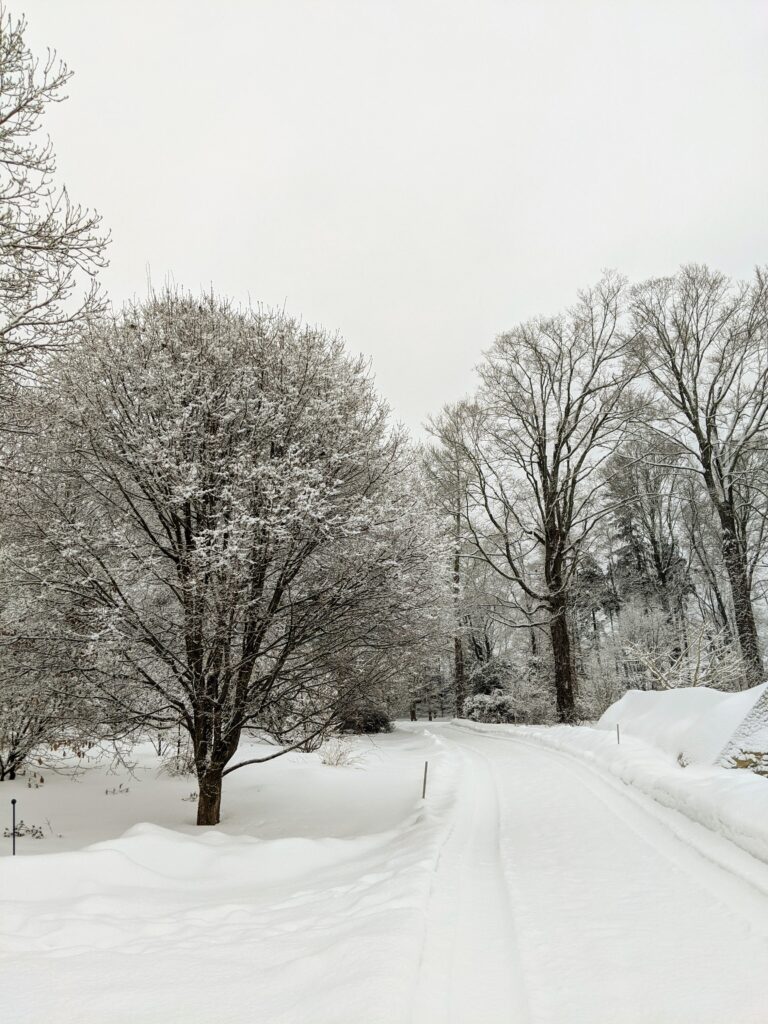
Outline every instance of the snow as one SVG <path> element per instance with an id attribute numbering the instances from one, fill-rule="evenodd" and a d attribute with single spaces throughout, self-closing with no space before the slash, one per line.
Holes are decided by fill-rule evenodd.
<path id="1" fill-rule="evenodd" d="M 277 760 L 235 772 L 225 779 L 220 831 L 238 835 L 252 835 L 264 839 L 346 837 L 394 829 L 413 810 L 420 793 L 420 771 L 423 767 L 404 737 L 372 737 L 357 740 L 362 766 L 331 768 L 322 765 L 318 754 L 291 753 Z M 150 821 L 197 836 L 201 831 L 195 824 L 197 783 L 194 775 L 172 778 L 164 772 L 150 744 L 142 744 L 132 750 L 127 767 L 102 759 L 85 759 L 86 770 L 66 777 L 40 767 L 45 783 L 36 789 L 28 789 L 24 779 L 1 784 L 0 795 L 18 798 L 18 816 L 43 828 L 46 840 L 23 840 L 25 856 L 82 849 L 86 845 L 119 836 L 134 825 Z M 263 756 L 275 751 L 272 746 L 243 743 L 237 757 Z M 111 793 L 122 786 L 128 793 Z"/>
<path id="2" fill-rule="evenodd" d="M 763 862 L 768 863 L 768 780 L 751 772 L 703 765 L 682 766 L 675 757 L 631 736 L 622 735 L 618 745 L 615 733 L 595 728 L 562 726 L 540 727 L 484 725 L 462 722 L 465 729 L 511 736 L 523 741 L 534 742 L 561 752 L 588 765 L 597 773 L 644 795 L 724 838 Z"/>
<path id="3" fill-rule="evenodd" d="M 156 775 L 156 760 L 146 748 L 132 776 L 97 766 L 75 780 L 49 775 L 40 790 L 5 782 L 1 793 L 16 796 L 26 822 L 51 823 L 63 838 L 19 839 L 19 856 L 0 858 L 0 989 L 6 1014 L 16 1022 L 106 1020 L 136 1024 L 165 1021 L 291 1024 L 491 1024 L 510 1020 L 527 1024 L 723 1024 L 764 1024 L 764 966 L 768 945 L 768 866 L 759 859 L 766 836 L 768 782 L 747 773 L 702 766 L 681 768 L 673 756 L 628 735 L 619 748 L 606 729 L 485 726 L 463 723 L 401 724 L 392 735 L 354 741 L 363 758 L 359 767 L 324 767 L 316 755 L 294 754 L 227 778 L 220 828 L 194 827 L 194 804 L 184 801 L 194 782 Z M 706 828 L 692 822 L 724 779 L 732 780 L 731 813 Z M 430 762 L 427 801 L 420 801 L 424 759 Z M 741 849 L 725 835 L 736 820 Z M 122 783 L 128 795 L 104 794 Z"/>
<path id="4" fill-rule="evenodd" d="M 636 737 L 690 763 L 715 764 L 755 705 L 768 688 L 768 682 L 744 691 L 728 693 L 704 687 L 690 687 L 656 691 L 631 690 L 607 710 L 596 726 L 614 732 L 618 723 L 622 734 Z"/>
<path id="5" fill-rule="evenodd" d="M 322 766 L 317 755 L 292 754 L 268 764 L 234 773 L 226 780 L 221 827 L 201 830 L 193 824 L 195 804 L 181 800 L 195 786 L 191 780 L 156 777 L 156 761 L 147 747 L 132 775 L 95 768 L 74 780 L 48 774 L 41 789 L 28 790 L 22 781 L 3 785 L 3 795 L 16 795 L 24 821 L 44 824 L 47 817 L 64 836 L 18 840 L 19 856 L 0 860 L 0 989 L 15 1021 L 81 1021 L 83 1013 L 119 1022 L 177 1019 L 253 1021 L 255 1006 L 264 1021 L 339 1021 L 395 1021 L 405 1013 L 418 960 L 425 902 L 444 818 L 450 803 L 453 766 L 434 740 L 400 734 L 356 741 L 364 759 L 360 768 Z M 430 804 L 420 802 L 424 757 L 430 759 Z M 122 784 L 128 794 L 105 795 Z M 42 964 L 47 985 L 38 985 Z"/>
<path id="6" fill-rule="evenodd" d="M 517 999 L 514 1012 L 466 1015 L 437 1012 L 423 1021 L 529 1021 L 538 1024 L 644 1024 L 722 1024 L 725 1020 L 765 1024 L 764 963 L 768 945 L 768 868 L 719 838 L 698 828 L 701 851 L 692 842 L 693 825 L 621 785 L 583 761 L 532 739 L 529 730 L 460 722 L 442 730 L 467 757 L 469 771 L 493 783 L 499 818 L 486 817 L 482 835 L 473 838 L 473 853 L 484 852 L 481 861 L 467 864 L 459 880 L 476 888 L 492 864 L 504 881 L 495 898 L 515 941 L 502 951 Z M 475 991 L 478 1006 L 496 1006 L 505 977 L 500 967 L 491 993 Z M 463 982 L 458 959 L 446 1002 L 449 1008 L 459 1001 Z M 715 862 L 720 846 L 730 847 L 733 857 L 728 871 Z M 459 934 L 467 924 L 458 907 Z M 492 932 L 485 948 L 500 940 Z M 469 841 L 455 832 L 452 842 Z M 441 880 L 450 891 L 450 878 Z"/>

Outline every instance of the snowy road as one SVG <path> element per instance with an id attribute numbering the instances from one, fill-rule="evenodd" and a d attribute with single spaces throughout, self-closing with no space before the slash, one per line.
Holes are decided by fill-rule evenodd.
<path id="1" fill-rule="evenodd" d="M 768 1019 L 768 868 L 738 851 L 725 851 L 743 863 L 754 885 L 717 864 L 725 841 L 656 807 L 652 802 L 625 792 L 570 756 L 506 736 L 483 735 L 454 725 L 437 725 L 429 729 L 464 760 L 453 821 L 440 853 L 428 906 L 426 931 L 412 1024 L 494 1024 L 498 1021 L 538 1024 L 727 1024 L 764 1024 Z M 695 845 L 675 833 L 688 830 Z"/>

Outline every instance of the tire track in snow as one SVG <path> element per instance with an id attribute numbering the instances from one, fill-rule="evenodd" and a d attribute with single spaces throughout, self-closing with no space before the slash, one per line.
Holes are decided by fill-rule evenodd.
<path id="1" fill-rule="evenodd" d="M 744 904 L 745 883 L 705 860 L 661 821 L 580 765 L 537 744 L 517 743 L 511 736 L 495 736 L 448 726 L 441 733 L 465 750 L 486 758 L 499 789 L 502 855 L 521 952 L 532 1021 L 541 1024 L 722 1024 L 727 1020 L 766 1024 L 763 972 L 767 952 L 768 901 L 752 889 L 753 908 Z M 484 1022 L 484 1004 L 479 991 L 474 1023 Z"/>
<path id="2" fill-rule="evenodd" d="M 509 742 L 526 746 L 562 763 L 570 773 L 576 772 L 598 800 L 643 842 L 653 846 L 677 866 L 684 862 L 688 870 L 695 864 L 698 882 L 710 893 L 760 927 L 765 933 L 768 929 L 768 919 L 763 915 L 755 919 L 754 907 L 756 896 L 759 904 L 768 896 L 768 866 L 725 836 L 710 829 L 678 810 L 657 801 L 651 796 L 601 769 L 599 763 L 586 760 L 576 752 L 549 746 L 527 736 L 481 733 L 452 723 L 451 728 L 473 735 L 482 735 L 503 744 Z M 632 821 L 633 807 L 644 816 L 645 828 L 639 828 L 636 813 Z M 688 859 L 688 854 L 695 854 L 706 862 L 699 865 Z M 731 898 L 725 901 L 724 896 L 729 889 Z"/>
<path id="3" fill-rule="evenodd" d="M 498 789 L 492 769 L 485 756 L 450 741 L 463 763 L 452 822 L 437 858 L 426 915 L 425 934 L 411 1016 L 412 1024 L 527 1024 L 529 1019 L 510 900 L 501 857 Z"/>

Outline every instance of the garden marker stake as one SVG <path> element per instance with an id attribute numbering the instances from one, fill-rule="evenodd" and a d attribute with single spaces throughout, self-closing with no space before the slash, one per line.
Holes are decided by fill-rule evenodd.
<path id="1" fill-rule="evenodd" d="M 16 798 L 12 798 L 11 802 L 12 806 L 12 855 L 15 856 L 16 852 Z"/>
<path id="2" fill-rule="evenodd" d="M 423 786 L 422 793 L 422 799 L 425 799 L 427 783 L 428 765 L 428 761 L 425 761 L 424 766 Z"/>

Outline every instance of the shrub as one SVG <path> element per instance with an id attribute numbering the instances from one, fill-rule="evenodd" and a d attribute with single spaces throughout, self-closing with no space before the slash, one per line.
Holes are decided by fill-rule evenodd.
<path id="1" fill-rule="evenodd" d="M 158 770 L 160 774 L 164 774 L 173 777 L 181 777 L 193 774 L 195 770 L 195 761 L 191 743 L 188 738 L 184 737 L 176 745 L 167 747 L 161 758 L 161 762 Z"/>
<path id="2" fill-rule="evenodd" d="M 471 673 L 469 679 L 469 684 L 473 695 L 484 695 L 489 696 L 496 692 L 505 690 L 509 683 L 513 673 L 511 665 L 504 658 L 496 657 L 488 661 L 478 664 Z"/>
<path id="3" fill-rule="evenodd" d="M 339 732 L 362 734 L 392 732 L 392 724 L 386 711 L 381 705 L 356 703 L 345 709 L 340 718 L 338 724 Z"/>
<path id="4" fill-rule="evenodd" d="M 16 825 L 15 834 L 16 838 L 27 836 L 37 839 L 45 838 L 43 830 L 40 826 L 32 824 L 28 825 L 21 819 Z M 3 838 L 11 838 L 14 832 L 9 828 L 5 828 L 3 834 Z"/>
<path id="5" fill-rule="evenodd" d="M 519 719 L 519 711 L 517 703 L 511 695 L 500 690 L 496 690 L 490 694 L 479 693 L 467 698 L 464 703 L 463 712 L 464 717 L 470 720 L 479 722 L 500 724 L 505 723 L 517 723 Z"/>
<path id="6" fill-rule="evenodd" d="M 321 763 L 328 766 L 343 767 L 360 765 L 362 757 L 352 746 L 349 742 L 338 736 L 332 736 L 324 742 L 319 752 Z"/>
<path id="7" fill-rule="evenodd" d="M 489 694 L 477 694 L 466 699 L 463 708 L 463 715 L 470 720 L 479 722 L 495 724 L 535 724 L 549 722 L 552 717 L 552 702 L 546 689 L 528 680 L 523 680 L 511 691 L 496 690 Z"/>

